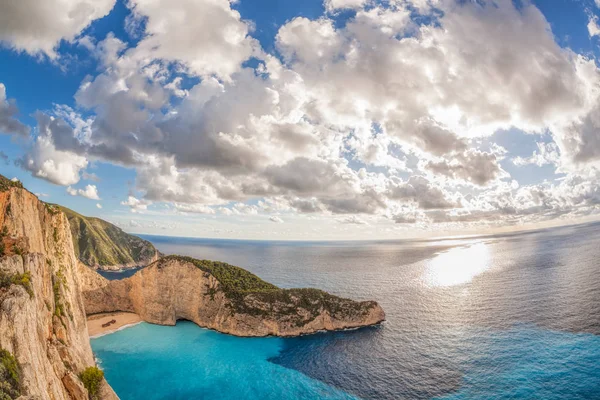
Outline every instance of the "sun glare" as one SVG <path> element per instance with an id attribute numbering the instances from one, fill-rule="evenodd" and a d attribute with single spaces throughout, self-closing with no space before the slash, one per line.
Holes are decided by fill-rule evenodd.
<path id="1" fill-rule="evenodd" d="M 489 262 L 490 256 L 488 246 L 483 242 L 479 242 L 467 247 L 459 247 L 440 254 L 428 263 L 426 269 L 424 276 L 424 281 L 428 286 L 443 287 L 447 287 L 459 285 L 470 282 L 473 278 L 489 269 L 490 265 Z"/>

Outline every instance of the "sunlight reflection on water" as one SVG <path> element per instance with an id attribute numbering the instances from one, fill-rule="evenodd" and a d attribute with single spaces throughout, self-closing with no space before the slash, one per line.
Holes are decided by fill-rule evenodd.
<path id="1" fill-rule="evenodd" d="M 489 269 L 490 265 L 490 252 L 488 246 L 485 242 L 478 242 L 467 247 L 462 247 L 454 248 L 440 254 L 428 262 L 424 274 L 424 281 L 427 286 L 442 287 L 447 287 L 459 285 L 467 283 L 473 280 L 477 276 Z"/>

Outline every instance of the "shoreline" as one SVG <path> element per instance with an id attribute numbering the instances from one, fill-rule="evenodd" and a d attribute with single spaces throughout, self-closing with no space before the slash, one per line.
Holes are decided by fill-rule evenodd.
<path id="1" fill-rule="evenodd" d="M 136 325 L 144 321 L 137 314 L 124 312 L 112 312 L 110 313 L 105 313 L 92 315 L 87 317 L 87 324 L 88 334 L 91 340 L 92 339 L 107 335 Z M 114 320 L 115 322 L 105 327 L 101 326 Z"/>

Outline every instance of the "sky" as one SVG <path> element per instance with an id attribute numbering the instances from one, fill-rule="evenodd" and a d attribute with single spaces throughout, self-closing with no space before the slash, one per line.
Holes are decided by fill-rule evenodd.
<path id="1" fill-rule="evenodd" d="M 596 220 L 600 218 L 600 0 L 309 0 L 293 2 L 286 0 L 0 0 L 0 174 L 17 179 L 44 201 L 65 205 L 83 214 L 109 220 L 129 232 L 177 236 L 254 239 L 304 240 L 395 239 L 531 229 Z"/>

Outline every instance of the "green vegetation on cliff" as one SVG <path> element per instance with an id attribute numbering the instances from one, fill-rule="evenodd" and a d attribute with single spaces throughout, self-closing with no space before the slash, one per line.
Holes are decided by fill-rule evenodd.
<path id="1" fill-rule="evenodd" d="M 8 190 L 13 187 L 19 188 L 23 188 L 22 182 L 18 181 L 13 181 L 7 178 L 2 175 L 0 175 L 0 192 L 3 192 Z"/>
<path id="2" fill-rule="evenodd" d="M 159 262 L 173 260 L 191 263 L 203 271 L 215 277 L 220 284 L 220 289 L 231 302 L 232 312 L 247 314 L 255 316 L 271 316 L 279 318 L 287 318 L 298 326 L 303 326 L 311 321 L 324 311 L 335 317 L 342 319 L 354 316 L 365 316 L 377 303 L 373 301 L 359 302 L 338 297 L 321 290 L 309 288 L 299 289 L 282 289 L 261 279 L 257 276 L 241 268 L 221 262 L 205 260 L 198 260 L 190 257 L 178 256 L 167 256 Z M 209 295 L 214 296 L 215 292 L 209 290 Z"/>
<path id="3" fill-rule="evenodd" d="M 165 261 L 174 260 L 192 263 L 200 269 L 214 276 L 220 282 L 222 290 L 227 294 L 259 292 L 260 291 L 276 291 L 280 290 L 278 287 L 262 280 L 257 276 L 239 267 L 233 266 L 226 263 L 216 261 L 202 260 L 195 259 L 191 257 L 179 256 L 174 255 L 163 258 Z"/>
<path id="4" fill-rule="evenodd" d="M 97 399 L 99 395 L 100 388 L 104 377 L 104 372 L 96 367 L 88 367 L 81 373 L 80 378 L 88 392 L 91 399 Z"/>
<path id="5" fill-rule="evenodd" d="M 27 292 L 31 296 L 33 296 L 33 291 L 31 283 L 31 273 L 28 271 L 22 274 L 8 274 L 4 272 L 0 271 L 0 289 L 8 288 L 12 285 L 19 285 L 23 287 Z"/>
<path id="6" fill-rule="evenodd" d="M 83 216 L 65 207 L 59 207 L 66 215 L 69 221 L 76 255 L 85 264 L 92 267 L 119 266 L 121 265 L 142 266 L 154 261 L 157 251 L 151 243 L 138 237 L 126 233 L 114 225 L 97 218 Z"/>
<path id="7" fill-rule="evenodd" d="M 20 395 L 20 372 L 18 364 L 13 355 L 4 349 L 0 349 L 0 399 L 17 399 Z"/>

